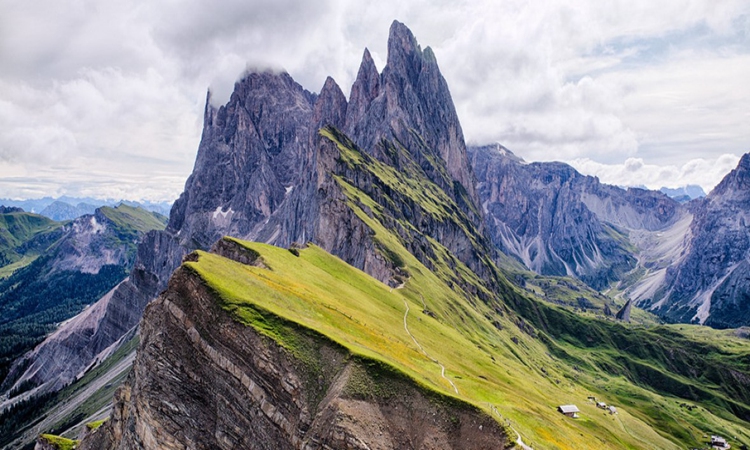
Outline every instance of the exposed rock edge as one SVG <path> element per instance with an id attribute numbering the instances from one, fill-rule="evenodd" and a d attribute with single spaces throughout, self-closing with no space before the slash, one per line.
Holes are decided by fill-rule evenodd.
<path id="1" fill-rule="evenodd" d="M 197 274 L 184 265 L 173 276 L 166 291 L 147 307 L 141 326 L 141 341 L 136 362 L 127 382 L 117 391 L 112 418 L 81 444 L 79 449 L 170 449 L 175 448 L 326 449 L 338 448 L 361 449 L 498 449 L 510 445 L 505 429 L 487 414 L 470 404 L 430 391 L 382 364 L 352 356 L 348 351 L 318 333 L 287 323 L 281 324 L 284 333 L 292 333 L 297 344 L 295 352 L 251 327 L 239 323 L 220 307 L 214 294 Z"/>

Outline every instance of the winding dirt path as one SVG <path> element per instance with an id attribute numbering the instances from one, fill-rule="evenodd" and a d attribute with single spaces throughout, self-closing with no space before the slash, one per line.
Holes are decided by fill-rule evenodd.
<path id="1" fill-rule="evenodd" d="M 456 394 L 460 394 L 456 386 L 452 380 L 445 376 L 445 366 L 441 364 L 438 360 L 430 356 L 412 334 L 408 328 L 407 322 L 407 318 L 410 308 L 407 301 L 405 299 L 404 302 L 406 309 L 403 320 L 404 324 L 404 328 L 406 332 L 424 355 L 433 362 L 439 365 L 441 369 L 441 377 L 447 381 L 452 387 Z"/>
<path id="2" fill-rule="evenodd" d="M 505 419 L 509 428 L 516 433 L 517 437 L 516 444 L 517 442 L 518 446 L 524 450 L 533 450 L 533 448 L 529 446 L 524 443 L 520 434 L 517 430 L 510 425 L 510 421 L 507 419 Z M 487 403 L 494 414 L 502 421 L 503 417 L 492 403 Z"/>

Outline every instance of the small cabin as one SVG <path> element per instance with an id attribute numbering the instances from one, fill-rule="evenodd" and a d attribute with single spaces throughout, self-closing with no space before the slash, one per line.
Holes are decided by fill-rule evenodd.
<path id="1" fill-rule="evenodd" d="M 578 418 L 578 413 L 581 411 L 574 405 L 560 405 L 562 406 L 558 406 L 558 411 L 563 414 L 569 417 L 574 418 Z"/>
<path id="2" fill-rule="evenodd" d="M 728 449 L 731 447 L 730 446 L 725 439 L 719 436 L 712 435 L 711 438 L 711 447 L 715 449 Z"/>

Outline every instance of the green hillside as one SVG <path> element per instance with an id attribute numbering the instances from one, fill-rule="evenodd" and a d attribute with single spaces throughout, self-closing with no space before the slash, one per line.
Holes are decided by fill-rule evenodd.
<path id="1" fill-rule="evenodd" d="M 163 230 L 166 226 L 168 219 L 160 214 L 148 211 L 142 208 L 129 206 L 125 204 L 121 204 L 113 208 L 104 206 L 100 208 L 100 212 L 110 220 L 113 224 L 124 232 L 133 233 L 133 232 L 144 233 L 153 230 Z"/>
<path id="2" fill-rule="evenodd" d="M 36 235 L 42 232 L 49 231 L 60 226 L 60 223 L 36 214 L 23 212 L 14 212 L 12 213 L 0 214 L 0 245 L 4 248 L 14 248 L 29 240 Z"/>
<path id="3" fill-rule="evenodd" d="M 8 276 L 15 270 L 32 262 L 37 254 L 34 248 L 23 248 L 24 244 L 28 244 L 33 239 L 38 236 L 58 229 L 62 224 L 40 215 L 23 212 L 13 212 L 11 213 L 0 214 L 0 278 Z"/>
<path id="4" fill-rule="evenodd" d="M 505 419 L 535 448 L 680 448 L 699 445 L 704 433 L 721 433 L 750 440 L 742 422 L 720 403 L 697 403 L 695 409 L 680 405 L 686 400 L 629 382 L 624 376 L 608 375 L 595 367 L 617 359 L 617 349 L 605 344 L 590 354 L 573 345 L 553 343 L 543 332 L 518 326 L 518 318 L 506 313 L 492 321 L 484 315 L 491 308 L 483 303 L 471 305 L 401 247 L 393 246 L 412 275 L 401 289 L 392 289 L 312 245 L 295 253 L 263 244 L 235 241 L 259 255 L 262 267 L 246 266 L 212 254 L 200 252 L 198 261 L 185 263 L 217 293 L 223 307 L 237 319 L 274 339 L 303 360 L 305 349 L 296 345 L 294 327 L 312 329 L 347 348 L 354 356 L 390 366 L 427 389 L 474 404 L 501 420 Z M 718 332 L 711 339 L 722 343 L 723 358 L 747 357 L 750 343 Z M 667 331 L 673 340 L 688 339 L 691 333 L 671 329 L 628 330 L 622 333 L 642 334 L 642 338 L 655 338 Z M 579 419 L 570 419 L 555 411 L 559 404 L 576 403 L 582 412 Z M 618 415 L 610 415 L 586 400 L 591 395 L 618 407 Z M 376 235 L 387 240 L 383 228 L 375 227 Z M 551 348 L 559 355 L 569 352 L 572 356 L 553 356 Z M 580 367 L 570 363 L 580 357 Z M 608 324 L 592 322 L 592 328 Z M 445 368 L 445 379 L 441 375 L 441 363 Z M 718 365 L 726 363 L 716 355 Z"/>

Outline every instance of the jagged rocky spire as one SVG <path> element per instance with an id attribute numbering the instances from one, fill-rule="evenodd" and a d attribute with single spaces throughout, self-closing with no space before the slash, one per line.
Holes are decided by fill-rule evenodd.
<path id="1" fill-rule="evenodd" d="M 332 125 L 340 129 L 344 127 L 347 113 L 347 102 L 345 96 L 334 79 L 329 76 L 326 80 L 324 85 L 315 103 L 313 115 L 313 120 L 319 128 L 326 125 Z"/>
<path id="2" fill-rule="evenodd" d="M 355 134 L 354 126 L 360 124 L 360 119 L 364 115 L 369 104 L 378 96 L 380 87 L 380 76 L 374 62 L 368 49 L 365 48 L 361 64 L 360 65 L 357 77 L 352 87 L 347 112 L 345 129 L 350 134 Z"/>
<path id="3" fill-rule="evenodd" d="M 377 145 L 384 139 L 399 143 L 425 167 L 434 155 L 443 160 L 450 179 L 437 180 L 440 171 L 437 167 L 430 177 L 449 191 L 453 191 L 452 182 L 458 181 L 468 193 L 473 203 L 477 201 L 474 185 L 474 179 L 468 160 L 462 131 L 446 81 L 441 74 L 433 51 L 428 47 L 423 52 L 411 31 L 402 23 L 394 21 L 390 28 L 387 64 L 379 77 L 369 52 L 365 51 L 358 75 L 352 87 L 346 123 L 346 133 L 362 148 L 380 158 L 386 157 Z"/>

